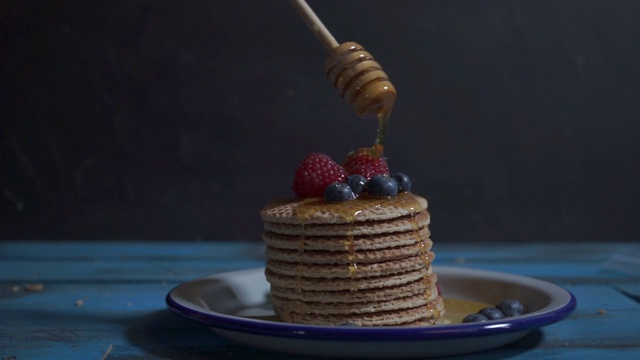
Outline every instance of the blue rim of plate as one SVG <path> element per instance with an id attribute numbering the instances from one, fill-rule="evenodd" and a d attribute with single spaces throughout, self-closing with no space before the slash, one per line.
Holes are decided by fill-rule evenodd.
<path id="1" fill-rule="evenodd" d="M 204 311 L 182 305 L 174 298 L 173 294 L 189 282 L 176 286 L 167 294 L 165 301 L 170 310 L 183 317 L 219 329 L 275 337 L 282 337 L 317 340 L 352 341 L 407 341 L 452 339 L 528 331 L 553 324 L 567 317 L 575 310 L 577 303 L 575 296 L 569 291 L 557 285 L 540 280 L 519 275 L 507 274 L 484 270 L 466 269 L 472 271 L 487 274 L 496 274 L 516 280 L 520 278 L 527 281 L 552 286 L 558 291 L 564 291 L 567 296 L 567 301 L 553 309 L 547 310 L 543 309 L 521 316 L 479 323 L 474 323 L 439 325 L 415 327 L 347 327 L 325 326 L 293 324 L 247 318 L 210 311 Z M 214 277 L 222 276 L 226 273 L 220 273 L 209 276 Z M 208 277 L 204 277 L 193 281 L 203 280 Z"/>

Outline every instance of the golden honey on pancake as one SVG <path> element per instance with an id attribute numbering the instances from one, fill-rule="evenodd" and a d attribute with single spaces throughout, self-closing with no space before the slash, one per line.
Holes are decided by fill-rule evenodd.
<path id="1" fill-rule="evenodd" d="M 363 196 L 357 199 L 338 203 L 328 203 L 322 199 L 280 200 L 267 205 L 261 213 L 265 226 L 263 238 L 267 246 L 267 263 L 265 274 L 271 286 L 275 313 L 284 321 L 320 325 L 337 325 L 348 323 L 364 326 L 430 325 L 435 323 L 444 312 L 443 304 L 435 285 L 437 278 L 430 267 L 434 257 L 431 247 L 427 201 L 422 197 L 409 193 L 402 193 L 395 197 L 381 198 Z"/>

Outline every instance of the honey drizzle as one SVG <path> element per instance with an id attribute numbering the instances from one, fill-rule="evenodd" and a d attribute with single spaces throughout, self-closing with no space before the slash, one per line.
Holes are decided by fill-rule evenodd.
<path id="1" fill-rule="evenodd" d="M 302 293 L 302 275 L 304 271 L 304 261 L 303 259 L 304 255 L 305 231 L 305 226 L 303 221 L 301 227 L 300 236 L 298 240 L 297 252 L 298 258 L 298 263 L 295 270 L 295 293 Z"/>
<path id="2" fill-rule="evenodd" d="M 355 248 L 353 231 L 354 225 L 354 221 L 350 221 L 349 224 L 348 236 L 345 242 L 345 246 L 347 251 L 347 256 L 349 263 L 349 278 L 351 279 L 350 284 L 350 291 L 354 292 L 358 290 L 358 284 L 356 280 L 357 277 L 358 267 L 356 260 Z"/>
<path id="3" fill-rule="evenodd" d="M 427 307 L 427 318 L 437 319 L 441 317 L 441 311 L 433 305 L 432 304 L 428 304 Z"/>
<path id="4" fill-rule="evenodd" d="M 382 158 L 384 153 L 384 143 L 387 126 L 390 115 L 391 109 L 387 108 L 383 108 L 378 115 L 378 125 L 377 134 L 373 147 L 361 148 L 353 152 L 363 153 L 367 153 L 373 157 Z"/>
<path id="5" fill-rule="evenodd" d="M 416 246 L 419 252 L 424 264 L 425 268 L 427 270 L 431 263 L 431 260 L 429 254 L 429 250 L 425 244 L 425 239 L 420 233 L 420 226 L 416 218 L 416 214 L 423 210 L 419 203 L 416 200 L 414 206 L 410 209 L 411 213 L 411 222 L 413 234 Z M 425 274 L 422 279 L 424 284 L 425 288 L 423 295 L 426 303 L 430 301 L 433 294 L 432 289 L 433 285 L 427 272 L 425 271 Z"/>
<path id="6" fill-rule="evenodd" d="M 363 153 L 367 153 L 374 157 L 382 158 L 384 153 L 384 143 L 387 126 L 390 115 L 390 109 L 382 109 L 378 116 L 378 124 L 377 135 L 373 146 L 371 147 L 358 149 L 356 152 Z"/>
<path id="7" fill-rule="evenodd" d="M 424 210 L 419 202 L 409 193 L 401 193 L 394 197 L 385 198 L 365 197 L 361 197 L 355 200 L 336 203 L 327 203 L 321 198 L 312 198 L 306 199 L 299 204 L 295 209 L 296 215 L 301 223 L 301 234 L 298 240 L 298 264 L 296 267 L 296 292 L 302 292 L 301 288 L 302 276 L 304 272 L 304 265 L 303 261 L 305 237 L 306 235 L 304 224 L 308 224 L 315 213 L 332 213 L 337 214 L 348 223 L 349 227 L 348 234 L 344 242 L 346 257 L 348 275 L 352 282 L 350 287 L 351 291 L 357 291 L 358 287 L 357 277 L 358 273 L 357 254 L 353 232 L 354 227 L 359 215 L 367 209 L 383 206 L 390 206 L 404 209 L 411 217 L 414 230 L 417 233 L 419 228 L 415 215 Z M 428 250 L 426 252 L 425 258 L 428 258 Z M 416 233 L 416 239 L 421 238 Z M 422 240 L 422 246 L 426 248 Z M 430 291 L 429 286 L 427 291 Z"/>
<path id="8" fill-rule="evenodd" d="M 374 144 L 373 148 L 376 153 L 379 157 L 383 157 L 384 147 L 384 143 L 387 126 L 391 111 L 391 108 L 383 108 L 381 112 L 378 115 L 378 124 L 377 135 Z"/>

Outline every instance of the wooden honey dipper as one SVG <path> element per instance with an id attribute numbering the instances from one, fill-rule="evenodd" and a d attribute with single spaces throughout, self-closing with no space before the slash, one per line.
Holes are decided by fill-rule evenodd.
<path id="1" fill-rule="evenodd" d="M 362 46 L 354 42 L 346 42 L 340 45 L 309 6 L 305 0 L 291 0 L 292 5 L 297 11 L 314 34 L 329 52 L 324 65 L 325 71 L 330 81 L 344 99 L 355 111 L 360 118 L 378 118 L 381 125 L 385 125 L 396 98 L 396 90 L 379 64 Z M 382 127 L 376 143 L 382 144 L 384 132 Z"/>

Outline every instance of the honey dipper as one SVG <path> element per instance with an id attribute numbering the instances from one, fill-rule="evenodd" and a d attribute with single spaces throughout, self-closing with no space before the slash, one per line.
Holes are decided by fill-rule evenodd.
<path id="1" fill-rule="evenodd" d="M 386 122 L 396 98 L 396 90 L 379 64 L 362 46 L 354 42 L 347 42 L 339 44 L 304 0 L 291 0 L 291 3 L 317 38 L 329 52 L 324 65 L 325 71 L 330 81 L 344 99 L 355 111 L 360 118 L 378 118 L 381 125 Z M 375 142 L 382 145 L 382 138 L 385 131 L 379 132 L 379 139 Z"/>

